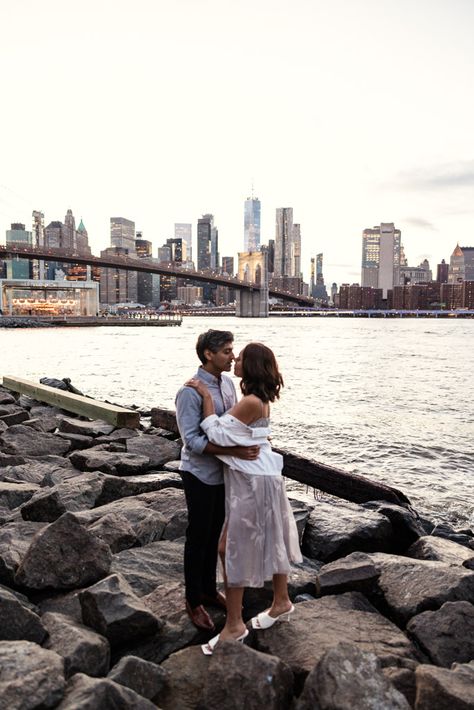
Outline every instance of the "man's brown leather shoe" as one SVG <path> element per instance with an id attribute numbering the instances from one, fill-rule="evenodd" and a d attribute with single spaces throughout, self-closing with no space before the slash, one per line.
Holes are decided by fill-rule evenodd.
<path id="1" fill-rule="evenodd" d="M 192 622 L 197 628 L 205 630 L 209 630 L 213 631 L 215 627 L 213 622 L 209 615 L 202 605 L 200 605 L 192 609 L 187 601 L 186 603 L 186 610 Z"/>
<path id="2" fill-rule="evenodd" d="M 216 592 L 216 595 L 213 596 L 204 594 L 201 595 L 201 600 L 203 604 L 220 608 L 224 610 L 228 609 L 227 608 L 226 603 L 226 597 L 220 592 Z"/>

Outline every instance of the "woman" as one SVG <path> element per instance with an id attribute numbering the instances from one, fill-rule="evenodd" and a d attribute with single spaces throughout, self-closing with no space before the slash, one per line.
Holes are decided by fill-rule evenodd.
<path id="1" fill-rule="evenodd" d="M 258 444 L 260 448 L 258 459 L 251 461 L 228 456 L 218 456 L 227 464 L 225 472 L 226 502 L 226 517 L 220 547 L 225 549 L 224 561 L 227 608 L 226 623 L 221 633 L 202 647 L 204 654 L 210 655 L 219 640 L 242 640 L 249 634 L 241 616 L 244 587 L 261 587 L 268 578 L 273 582 L 273 601 L 270 608 L 252 619 L 252 626 L 257 629 L 268 628 L 278 620 L 287 620 L 294 609 L 288 595 L 287 576 L 290 571 L 290 562 L 302 562 L 295 521 L 287 498 L 281 473 L 283 461 L 281 456 L 273 452 L 269 440 L 269 403 L 278 399 L 283 382 L 273 351 L 261 343 L 249 343 L 235 360 L 234 374 L 241 379 L 242 399 L 220 418 L 215 415 L 213 400 L 204 383 L 199 380 L 191 380 L 185 384 L 196 389 L 203 399 L 203 419 L 201 426 L 211 442 L 222 446 Z"/>

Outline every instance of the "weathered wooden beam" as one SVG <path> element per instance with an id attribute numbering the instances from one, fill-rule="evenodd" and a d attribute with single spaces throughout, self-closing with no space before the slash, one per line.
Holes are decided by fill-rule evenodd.
<path id="1" fill-rule="evenodd" d="M 373 500 L 382 500 L 406 507 L 410 505 L 408 497 L 398 489 L 376 482 L 362 476 L 346 472 L 327 465 L 316 462 L 280 449 L 274 448 L 275 451 L 283 455 L 284 459 L 283 475 L 291 479 L 343 499 L 358 503 L 367 502 Z M 164 428 L 179 434 L 176 422 L 176 416 L 173 410 L 156 407 L 151 410 L 152 425 Z"/>
<path id="2" fill-rule="evenodd" d="M 376 500 L 382 500 L 406 507 L 411 505 L 407 496 L 399 490 L 390 486 L 373 481 L 362 476 L 346 472 L 330 466 L 307 459 L 281 449 L 274 448 L 273 450 L 283 455 L 284 459 L 283 475 L 291 479 L 313 487 L 337 497 L 357 503 L 361 503 Z"/>
<path id="3" fill-rule="evenodd" d="M 140 416 L 138 412 L 117 406 L 48 386 L 9 376 L 3 376 L 3 387 L 27 395 L 35 399 L 87 418 L 103 420 L 117 427 L 135 428 L 139 427 Z"/>

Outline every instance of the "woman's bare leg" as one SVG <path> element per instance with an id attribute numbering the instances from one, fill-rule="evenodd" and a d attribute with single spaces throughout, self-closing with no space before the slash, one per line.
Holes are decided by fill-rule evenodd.
<path id="1" fill-rule="evenodd" d="M 292 604 L 288 594 L 288 590 L 287 575 L 283 574 L 275 574 L 273 577 L 273 601 L 271 606 L 267 613 L 271 616 L 276 617 L 286 612 L 291 609 Z"/>
<path id="2" fill-rule="evenodd" d="M 225 625 L 219 636 L 219 640 L 224 640 L 235 639 L 242 635 L 246 630 L 246 626 L 242 618 L 242 603 L 244 588 L 242 587 L 226 587 L 226 597 L 227 613 Z"/>

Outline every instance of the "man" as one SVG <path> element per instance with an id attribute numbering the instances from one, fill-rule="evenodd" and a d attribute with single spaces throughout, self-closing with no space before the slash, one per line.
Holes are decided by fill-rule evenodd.
<path id="1" fill-rule="evenodd" d="M 180 468 L 188 510 L 188 520 L 184 556 L 186 609 L 194 625 L 200 629 L 213 630 L 214 625 L 203 604 L 225 608 L 225 597 L 216 589 L 216 574 L 218 542 L 225 516 L 225 493 L 223 475 L 223 464 L 216 458 L 215 454 L 229 454 L 245 459 L 257 458 L 259 450 L 257 446 L 243 447 L 221 447 L 210 443 L 200 428 L 202 417 L 202 399 L 195 389 L 184 386 L 177 392 L 176 403 L 177 422 L 183 443 Z M 219 417 L 237 402 L 233 381 L 223 373 L 230 371 L 234 359 L 233 346 L 233 334 L 228 331 L 209 330 L 199 336 L 196 346 L 196 351 L 202 364 L 195 376 L 206 383 L 213 397 L 216 413 Z"/>

